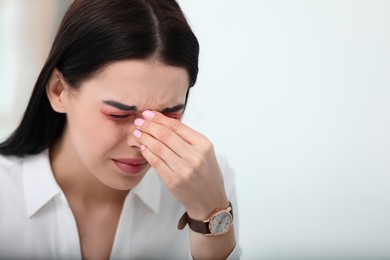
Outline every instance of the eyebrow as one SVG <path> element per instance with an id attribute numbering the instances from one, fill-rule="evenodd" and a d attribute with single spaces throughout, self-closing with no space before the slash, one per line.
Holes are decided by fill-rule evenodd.
<path id="1" fill-rule="evenodd" d="M 177 112 L 183 109 L 184 109 L 185 105 L 184 107 L 184 104 L 180 104 L 169 108 L 166 108 L 161 111 L 163 113 L 170 113 Z"/>
<path id="2" fill-rule="evenodd" d="M 138 111 L 138 108 L 135 106 L 130 106 L 116 101 L 108 100 L 104 100 L 103 103 L 116 108 L 123 111 Z M 177 112 L 183 109 L 184 109 L 185 105 L 184 104 L 180 104 L 172 107 L 169 107 L 162 110 L 161 113 L 170 113 Z"/>
<path id="3" fill-rule="evenodd" d="M 105 100 L 104 102 L 103 100 L 103 103 L 116 108 L 120 110 L 127 111 L 137 111 L 137 107 L 135 106 L 131 106 L 121 103 L 120 103 L 116 101 L 109 100 Z"/>

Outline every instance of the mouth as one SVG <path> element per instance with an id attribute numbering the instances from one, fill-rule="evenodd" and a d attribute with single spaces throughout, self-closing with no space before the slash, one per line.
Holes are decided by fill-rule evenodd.
<path id="1" fill-rule="evenodd" d="M 124 173 L 127 175 L 136 175 L 140 173 L 147 167 L 148 163 L 145 158 L 122 158 L 118 159 L 112 159 L 112 160 L 117 167 L 118 168 Z"/>

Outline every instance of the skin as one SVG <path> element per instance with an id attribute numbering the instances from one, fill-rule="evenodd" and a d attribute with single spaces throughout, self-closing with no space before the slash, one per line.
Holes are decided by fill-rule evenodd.
<path id="1" fill-rule="evenodd" d="M 184 206 L 190 217 L 200 220 L 206 219 L 215 208 L 227 208 L 229 203 L 224 188 L 222 175 L 217 162 L 212 143 L 204 136 L 184 124 L 180 121 L 189 83 L 188 75 L 185 69 L 166 65 L 154 59 L 148 60 L 129 60 L 112 63 L 93 77 L 83 82 L 78 90 L 73 90 L 63 79 L 59 71 L 54 69 L 46 89 L 51 105 L 55 111 L 66 114 L 67 121 L 63 135 L 50 149 L 50 159 L 55 177 L 67 198 L 76 220 L 80 238 L 83 259 L 108 259 L 110 254 L 123 203 L 128 192 L 140 182 L 150 167 L 154 167 L 172 194 Z M 212 237 L 190 231 L 190 244 L 192 256 L 196 259 L 222 259 L 227 257 L 233 249 L 235 244 L 233 227 L 227 234 L 217 237 Z M 136 174 L 128 175 L 119 168 L 112 159 L 129 158 L 147 159 L 147 165 Z"/>

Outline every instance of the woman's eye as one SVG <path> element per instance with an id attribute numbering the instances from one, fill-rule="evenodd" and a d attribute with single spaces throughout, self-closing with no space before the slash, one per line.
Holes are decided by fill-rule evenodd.
<path id="1" fill-rule="evenodd" d="M 136 113 L 130 112 L 128 113 L 106 113 L 106 115 L 110 118 L 114 120 L 121 120 L 128 119 L 128 118 L 136 116 Z"/>
<path id="2" fill-rule="evenodd" d="M 164 115 L 168 117 L 173 119 L 180 120 L 182 118 L 182 114 L 180 113 L 165 113 Z"/>
<path id="3" fill-rule="evenodd" d="M 109 114 L 109 118 L 110 117 L 114 119 L 124 119 L 129 117 L 130 115 L 131 114 L 119 115 L 113 114 Z"/>

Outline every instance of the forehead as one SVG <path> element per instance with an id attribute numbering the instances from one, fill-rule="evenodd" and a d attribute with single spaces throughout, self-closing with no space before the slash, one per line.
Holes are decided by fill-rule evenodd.
<path id="1" fill-rule="evenodd" d="M 156 60 L 128 60 L 115 62 L 108 65 L 93 77 L 82 83 L 81 92 L 88 92 L 88 96 L 92 97 L 98 100 L 114 100 L 125 104 L 134 105 L 142 109 L 159 109 L 163 107 L 170 107 L 184 102 L 185 97 L 189 86 L 189 77 L 187 72 L 184 68 L 167 65 Z"/>

